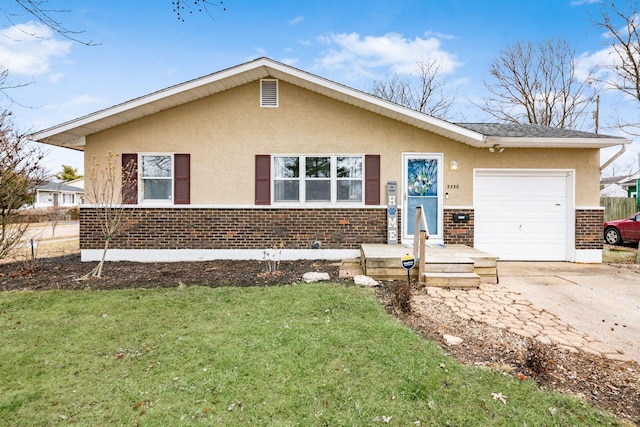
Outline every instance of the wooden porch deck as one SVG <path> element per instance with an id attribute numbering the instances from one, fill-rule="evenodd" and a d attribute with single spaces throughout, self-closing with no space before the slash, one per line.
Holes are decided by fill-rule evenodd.
<path id="1" fill-rule="evenodd" d="M 427 286 L 454 287 L 476 287 L 483 283 L 498 283 L 497 257 L 464 245 L 440 245 L 426 244 L 426 261 L 424 277 L 419 281 Z M 386 280 L 407 278 L 407 274 L 401 265 L 401 256 L 413 253 L 413 246 L 376 244 L 362 244 L 360 261 L 364 274 L 377 279 Z M 418 263 L 416 259 L 416 266 L 411 270 L 411 274 L 414 278 L 418 279 Z"/>

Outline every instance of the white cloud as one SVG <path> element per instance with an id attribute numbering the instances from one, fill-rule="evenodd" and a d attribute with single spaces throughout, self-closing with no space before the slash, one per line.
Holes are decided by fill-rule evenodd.
<path id="1" fill-rule="evenodd" d="M 614 70 L 622 65 L 620 56 L 615 50 L 610 46 L 594 52 L 587 52 L 578 56 L 576 64 L 576 76 L 578 80 L 584 80 L 588 78 L 589 71 L 595 68 L 595 72 L 591 77 L 596 85 L 599 82 L 605 82 L 604 89 L 624 85 L 624 83 L 619 75 Z M 630 95 L 624 95 L 625 99 Z M 632 96 L 631 100 L 636 100 Z"/>
<path id="2" fill-rule="evenodd" d="M 52 83 L 56 83 L 65 75 L 62 73 L 58 73 L 50 75 L 48 80 Z"/>
<path id="3" fill-rule="evenodd" d="M 52 58 L 65 56 L 70 50 L 72 42 L 56 40 L 54 32 L 42 24 L 29 22 L 24 24 L 18 24 L 0 31 L 0 65 L 8 69 L 11 74 L 19 74 L 33 76 L 48 73 Z"/>
<path id="4" fill-rule="evenodd" d="M 103 104 L 105 102 L 102 99 L 88 94 L 84 94 L 82 95 L 78 95 L 69 99 L 62 103 L 49 105 L 43 107 L 48 110 L 59 110 L 64 111 L 68 110 L 72 108 L 80 108 L 85 109 L 90 106 L 94 106 Z"/>
<path id="5" fill-rule="evenodd" d="M 297 58 L 286 57 L 282 59 L 281 58 L 280 62 L 292 66 L 298 62 L 300 60 Z"/>
<path id="6" fill-rule="evenodd" d="M 296 16 L 295 18 L 289 21 L 289 24 L 292 25 L 296 25 L 300 23 L 304 20 L 304 17 L 300 16 Z"/>
<path id="7" fill-rule="evenodd" d="M 428 31 L 424 33 L 425 38 L 426 37 L 434 37 L 439 39 L 448 40 L 452 40 L 457 38 L 456 36 L 442 33 L 438 32 Z"/>
<path id="8" fill-rule="evenodd" d="M 408 74 L 417 72 L 417 61 L 428 58 L 438 58 L 442 65 L 441 71 L 446 74 L 452 73 L 460 64 L 454 54 L 447 52 L 442 49 L 440 40 L 435 37 L 409 39 L 398 33 L 388 33 L 382 36 L 367 36 L 361 37 L 358 33 L 325 35 L 318 38 L 319 42 L 329 46 L 328 50 L 316 62 L 316 66 L 322 68 L 330 70 L 345 70 L 351 73 L 374 79 L 381 72 L 390 72 L 400 74 Z"/>
<path id="9" fill-rule="evenodd" d="M 574 0 L 569 3 L 572 6 L 581 6 L 587 4 L 593 4 L 598 3 L 601 1 L 599 0 Z"/>

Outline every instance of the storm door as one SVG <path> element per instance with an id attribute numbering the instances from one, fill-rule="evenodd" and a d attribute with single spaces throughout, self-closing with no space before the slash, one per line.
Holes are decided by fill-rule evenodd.
<path id="1" fill-rule="evenodd" d="M 414 235 L 415 214 L 417 206 L 423 206 L 427 222 L 430 242 L 437 243 L 442 243 L 443 206 L 442 193 L 442 158 L 442 154 L 403 154 L 403 188 L 404 196 L 403 217 L 403 237 L 404 243 L 411 243 Z"/>

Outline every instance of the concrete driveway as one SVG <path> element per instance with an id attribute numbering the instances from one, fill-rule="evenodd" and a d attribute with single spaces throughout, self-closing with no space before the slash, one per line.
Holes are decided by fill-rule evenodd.
<path id="1" fill-rule="evenodd" d="M 536 306 L 553 314 L 569 325 L 604 343 L 608 344 L 640 363 L 640 274 L 615 268 L 604 264 L 579 264 L 563 262 L 499 262 L 498 266 L 499 272 L 500 284 L 513 291 L 519 292 Z"/>

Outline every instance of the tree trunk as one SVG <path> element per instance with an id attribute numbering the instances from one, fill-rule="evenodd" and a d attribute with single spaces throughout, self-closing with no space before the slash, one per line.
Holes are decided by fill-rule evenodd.
<path id="1" fill-rule="evenodd" d="M 97 268 L 97 272 L 93 275 L 96 277 L 100 278 L 102 270 L 105 260 L 109 245 L 109 238 L 106 238 L 103 252 L 101 260 L 98 265 Z"/>
<path id="2" fill-rule="evenodd" d="M 640 264 L 640 243 L 639 241 L 638 246 L 636 258 L 636 263 Z"/>
<path id="3" fill-rule="evenodd" d="M 100 278 L 102 270 L 106 257 L 109 245 L 109 239 L 106 237 L 102 257 L 100 261 L 97 266 L 93 268 L 90 272 L 80 278 L 76 279 L 78 281 L 87 280 L 94 277 Z"/>

